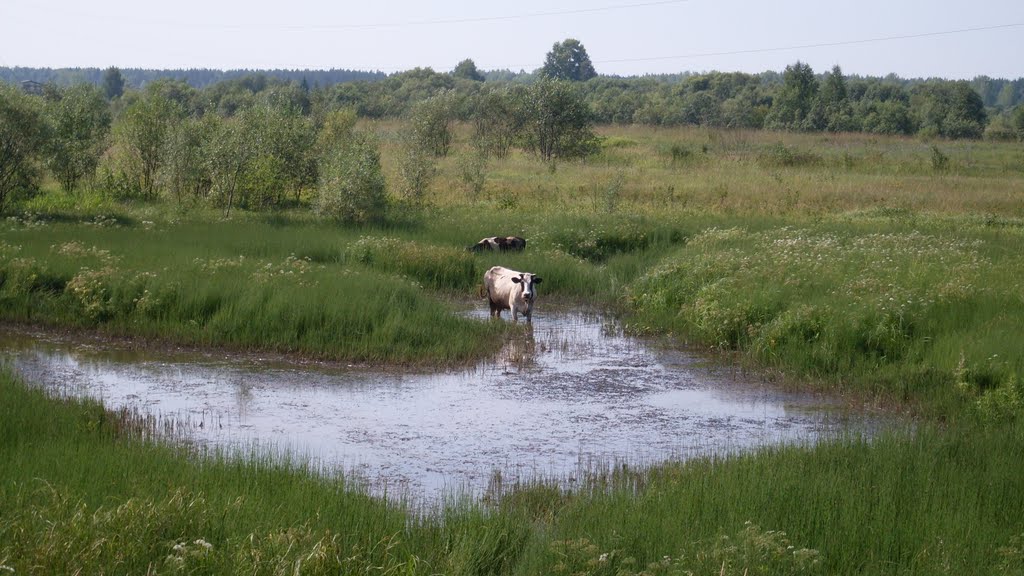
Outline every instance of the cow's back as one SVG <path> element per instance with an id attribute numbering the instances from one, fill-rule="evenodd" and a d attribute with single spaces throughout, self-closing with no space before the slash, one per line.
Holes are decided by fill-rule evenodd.
<path id="1" fill-rule="evenodd" d="M 487 290 L 491 293 L 498 291 L 502 292 L 507 296 L 511 288 L 515 285 L 510 278 L 518 275 L 518 272 L 499 266 L 494 266 L 485 272 L 484 277 L 484 284 Z"/>
<path id="2" fill-rule="evenodd" d="M 494 266 L 485 272 L 484 277 L 484 284 L 487 295 L 492 311 L 504 309 L 509 309 L 509 299 L 511 292 L 517 285 L 512 281 L 512 277 L 516 276 L 520 273 L 500 266 Z"/>

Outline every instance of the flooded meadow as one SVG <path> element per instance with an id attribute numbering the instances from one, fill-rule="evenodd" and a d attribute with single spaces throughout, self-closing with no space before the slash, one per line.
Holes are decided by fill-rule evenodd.
<path id="1" fill-rule="evenodd" d="M 183 430 L 188 442 L 248 451 L 254 447 L 292 456 L 323 470 L 338 471 L 362 483 L 374 494 L 433 501 L 448 494 L 483 495 L 492 490 L 544 479 L 572 487 L 581 474 L 623 464 L 642 465 L 783 443 L 806 443 L 849 430 L 866 431 L 870 426 L 863 416 L 849 414 L 839 403 L 817 395 L 783 392 L 747 373 L 709 361 L 701 355 L 631 337 L 613 320 L 589 311 L 542 309 L 531 326 L 515 332 L 491 360 L 468 369 L 428 372 L 291 362 L 258 356 L 148 350 L 113 342 L 7 328 L 0 341 L 8 362 L 27 380 L 58 394 L 98 398 L 109 408 L 135 410 Z M 467 313 L 486 322 L 486 309 Z"/>

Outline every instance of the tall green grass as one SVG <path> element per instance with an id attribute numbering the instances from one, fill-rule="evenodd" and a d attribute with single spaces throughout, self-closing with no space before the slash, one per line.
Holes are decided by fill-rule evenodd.
<path id="1" fill-rule="evenodd" d="M 462 252 L 438 248 L 401 258 L 403 251 L 390 254 L 385 267 L 362 257 L 359 237 L 317 226 L 280 229 L 257 223 L 217 223 L 184 225 L 95 227 L 52 223 L 19 227 L 0 239 L 0 312 L 6 320 L 33 321 L 96 328 L 115 334 L 165 338 L 188 344 L 276 350 L 326 358 L 389 363 L 461 363 L 484 356 L 502 332 L 501 325 L 476 322 L 460 317 L 453 307 L 437 300 L 427 288 L 468 289 L 477 280 L 473 260 Z"/>
<path id="2" fill-rule="evenodd" d="M 967 221 L 929 218 L 909 224 L 859 218 L 753 232 L 742 227 L 709 229 L 694 237 L 684 248 L 629 286 L 628 300 L 635 315 L 633 327 L 643 331 L 678 334 L 722 349 L 742 351 L 759 364 L 778 367 L 791 374 L 905 402 L 928 401 L 955 411 L 963 393 L 984 395 L 1002 387 L 1014 387 L 1024 369 L 1024 358 L 1020 354 L 1018 328 L 1024 316 L 1020 279 L 1024 274 L 1024 237 L 1018 228 L 995 232 Z"/>
<path id="3" fill-rule="evenodd" d="M 387 228 L 343 229 L 302 218 L 287 224 L 253 217 L 224 222 L 199 219 L 189 222 L 105 218 L 100 225 L 44 216 L 9 223 L 0 233 L 0 317 L 9 320 L 76 326 L 118 335 L 160 338 L 190 345 L 272 350 L 325 358 L 380 363 L 463 363 L 487 356 L 506 329 L 502 323 L 483 323 L 460 316 L 459 309 L 477 299 L 483 272 L 494 264 L 528 269 L 549 278 L 543 294 L 612 303 L 614 287 L 623 285 L 683 238 L 683 232 L 663 223 L 635 220 L 620 222 L 609 217 L 533 218 L 523 224 L 530 232 L 530 249 L 525 253 L 472 253 L 465 249 L 470 239 L 499 226 L 478 224 L 482 232 L 451 231 L 450 222 L 440 219 L 427 225 Z M 469 211 L 448 216 L 471 219 Z"/>

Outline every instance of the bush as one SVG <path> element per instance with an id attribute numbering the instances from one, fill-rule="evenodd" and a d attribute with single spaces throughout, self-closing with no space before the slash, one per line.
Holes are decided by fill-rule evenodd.
<path id="1" fill-rule="evenodd" d="M 354 134 L 349 140 L 338 147 L 330 156 L 322 170 L 315 206 L 317 213 L 322 217 L 335 219 L 346 222 L 362 223 L 383 220 L 387 208 L 386 187 L 380 161 L 380 154 L 377 144 L 366 134 Z"/>
<path id="2" fill-rule="evenodd" d="M 821 163 L 821 157 L 811 152 L 801 151 L 786 145 L 780 142 L 769 146 L 760 152 L 757 158 L 758 164 L 764 167 L 792 167 L 813 166 Z"/>

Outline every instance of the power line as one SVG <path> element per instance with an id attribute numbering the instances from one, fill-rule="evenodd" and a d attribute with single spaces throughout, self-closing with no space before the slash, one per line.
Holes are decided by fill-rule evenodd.
<path id="1" fill-rule="evenodd" d="M 294 29 L 306 31 L 313 29 L 318 30 L 360 30 L 407 27 L 493 22 L 548 17 L 587 14 L 688 3 L 692 0 L 658 0 L 654 1 L 590 8 L 489 16 L 412 21 L 401 21 L 377 23 L 338 24 L 306 25 L 283 25 L 275 28 L 290 30 Z"/>
<path id="2" fill-rule="evenodd" d="M 819 43 L 788 46 L 716 52 L 696 53 L 684 55 L 644 57 L 602 60 L 593 62 L 597 64 L 620 63 L 709 57 L 771 52 L 850 45 L 939 36 L 973 32 L 986 31 L 1024 26 L 1023 22 L 962 29 L 883 37 L 864 39 Z"/>
<path id="3" fill-rule="evenodd" d="M 695 53 L 683 55 L 659 56 L 594 60 L 593 64 L 606 64 L 686 59 L 772 52 L 863 44 L 949 35 L 965 33 L 1024 27 L 1024 23 L 1010 23 L 996 25 L 912 34 L 879 37 L 830 42 L 805 44 L 780 47 L 770 47 L 728 51 Z M 497 66 L 492 69 L 526 69 L 530 67 L 536 67 L 536 64 L 524 65 L 512 65 Z M 374 69 L 385 72 L 407 70 L 402 67 L 383 67 Z"/>

